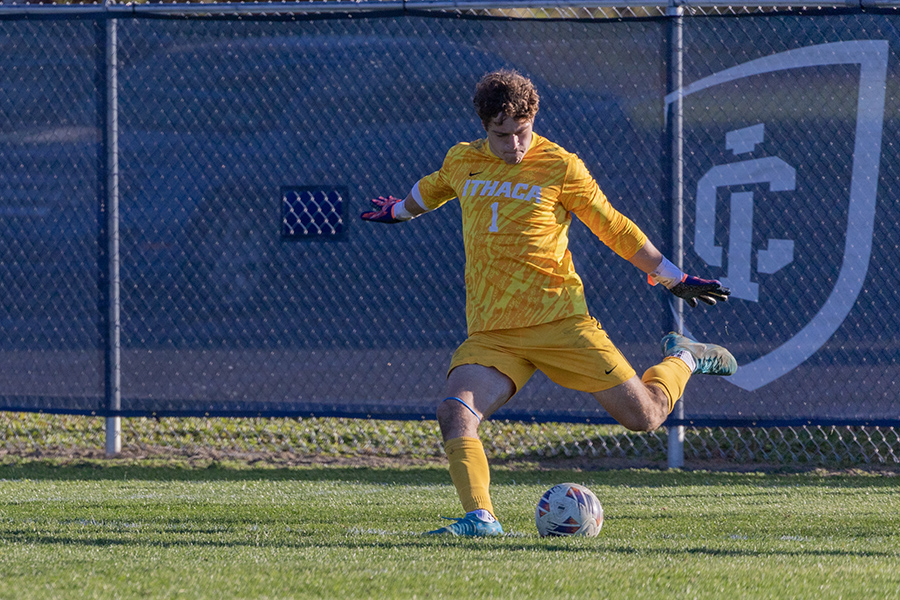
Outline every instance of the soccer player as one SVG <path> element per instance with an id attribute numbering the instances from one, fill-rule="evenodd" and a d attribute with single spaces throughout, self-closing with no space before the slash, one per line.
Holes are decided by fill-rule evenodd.
<path id="1" fill-rule="evenodd" d="M 461 202 L 465 256 L 467 338 L 452 356 L 446 383 L 446 396 L 436 409 L 452 480 L 466 515 L 428 534 L 487 536 L 503 534 L 489 495 L 489 464 L 478 434 L 479 424 L 510 400 L 538 368 L 561 386 L 590 393 L 613 418 L 632 431 L 651 431 L 662 425 L 693 373 L 732 375 L 738 367 L 734 357 L 721 346 L 699 343 L 672 332 L 662 339 L 663 360 L 639 377 L 587 309 L 582 281 L 575 271 L 567 243 L 573 213 L 614 252 L 648 275 L 651 285 L 659 283 L 694 307 L 699 300 L 711 305 L 726 300 L 730 292 L 717 281 L 688 276 L 664 257 L 633 222 L 614 209 L 578 157 L 532 131 L 540 100 L 532 81 L 512 70 L 501 70 L 486 74 L 475 87 L 474 107 L 486 131 L 486 139 L 452 146 L 439 170 L 419 180 L 403 200 L 392 197 L 373 199 L 374 209 L 361 215 L 364 220 L 383 223 L 405 222 L 456 198 Z"/>

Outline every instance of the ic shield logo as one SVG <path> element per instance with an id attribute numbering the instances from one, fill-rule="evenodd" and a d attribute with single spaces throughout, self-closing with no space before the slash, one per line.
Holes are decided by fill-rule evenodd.
<path id="1" fill-rule="evenodd" d="M 791 371 L 818 352 L 848 316 L 860 293 L 868 268 L 871 251 L 882 137 L 889 46 L 884 40 L 842 42 L 805 47 L 753 60 L 702 79 L 666 97 L 667 107 L 679 97 L 683 98 L 685 150 L 685 228 L 687 269 L 698 274 L 722 279 L 734 291 L 731 301 L 700 317 L 687 313 L 685 327 L 696 337 L 726 344 L 739 359 L 740 369 L 728 381 L 747 391 L 760 388 Z"/>

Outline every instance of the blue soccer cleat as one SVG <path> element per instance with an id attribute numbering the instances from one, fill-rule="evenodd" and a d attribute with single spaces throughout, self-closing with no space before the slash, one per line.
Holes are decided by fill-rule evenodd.
<path id="1" fill-rule="evenodd" d="M 426 532 L 424 535 L 448 535 L 470 537 L 489 537 L 502 535 L 504 531 L 499 521 L 486 521 L 481 519 L 475 515 L 470 513 L 461 518 L 442 517 L 456 522 L 435 530 Z"/>
<path id="2" fill-rule="evenodd" d="M 728 350 L 720 345 L 699 343 L 675 332 L 671 332 L 662 338 L 662 351 L 666 357 L 675 356 L 680 352 L 686 352 L 694 357 L 696 365 L 692 373 L 698 373 L 723 376 L 733 375 L 737 370 L 738 366 L 735 358 Z"/>

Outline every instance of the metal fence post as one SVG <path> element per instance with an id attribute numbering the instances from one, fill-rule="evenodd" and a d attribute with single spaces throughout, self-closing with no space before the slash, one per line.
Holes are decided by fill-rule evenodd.
<path id="1" fill-rule="evenodd" d="M 668 118 L 669 154 L 670 160 L 672 260 L 679 268 L 683 268 L 683 104 L 681 96 L 677 94 L 671 105 L 671 113 Z M 666 13 L 668 17 L 668 60 L 667 79 L 668 93 L 679 92 L 683 86 L 683 7 L 674 2 L 668 6 Z M 684 425 L 677 425 L 668 428 L 668 468 L 681 468 L 684 464 Z M 683 333 L 683 302 L 674 302 L 673 329 Z M 682 397 L 681 401 L 676 403 L 672 417 L 678 419 L 684 419 L 684 403 L 687 398 Z"/>
<path id="2" fill-rule="evenodd" d="M 106 361 L 105 392 L 108 410 L 121 411 L 120 301 L 119 254 L 118 170 L 117 41 L 117 19 L 107 17 L 105 53 L 106 61 L 106 143 L 107 212 L 108 304 L 106 347 Z M 106 456 L 115 456 L 121 452 L 121 416 L 106 417 Z"/>

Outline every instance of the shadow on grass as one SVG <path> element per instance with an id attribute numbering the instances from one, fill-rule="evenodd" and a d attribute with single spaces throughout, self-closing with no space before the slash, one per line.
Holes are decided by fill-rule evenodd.
<path id="1" fill-rule="evenodd" d="M 87 461 L 79 463 L 55 464 L 37 460 L 0 464 L 0 480 L 83 481 L 119 480 L 125 481 L 322 481 L 367 483 L 397 485 L 449 485 L 450 481 L 446 465 L 438 463 L 427 465 L 388 467 L 311 465 L 292 467 L 257 467 L 216 463 L 199 466 L 184 464 L 151 465 L 136 463 L 122 464 L 106 461 Z M 746 473 L 636 469 L 590 470 L 558 468 L 551 470 L 526 466 L 494 465 L 492 469 L 492 485 L 498 486 L 519 484 L 532 485 L 573 481 L 586 484 L 636 487 L 723 486 L 775 486 L 796 485 L 826 488 L 862 488 L 877 487 L 900 488 L 900 477 L 863 473 L 820 474 L 815 472 L 786 474 L 770 473 Z"/>
<path id="2" fill-rule="evenodd" d="M 78 547 L 87 548 L 194 548 L 253 549 L 268 548 L 284 550 L 326 549 L 381 550 L 393 550 L 403 548 L 428 550 L 438 548 L 455 549 L 488 554 L 493 552 L 512 553 L 522 552 L 532 556 L 536 552 L 610 555 L 683 558 L 692 557 L 725 558 L 748 557 L 753 558 L 810 556 L 815 557 L 866 558 L 877 559 L 898 558 L 898 553 L 891 551 L 832 549 L 817 548 L 812 546 L 757 549 L 693 546 L 680 548 L 668 547 L 638 547 L 603 543 L 602 539 L 587 541 L 581 539 L 544 541 L 536 537 L 506 537 L 487 539 L 438 538 L 414 536 L 410 534 L 397 534 L 395 539 L 365 541 L 355 534 L 338 541 L 332 536 L 314 535 L 280 539 L 265 539 L 201 540 L 193 533 L 181 539 L 143 539 L 93 535 L 89 537 L 44 533 L 22 530 L 8 530 L 0 533 L 0 541 L 16 544 L 58 545 L 70 548 Z"/>

